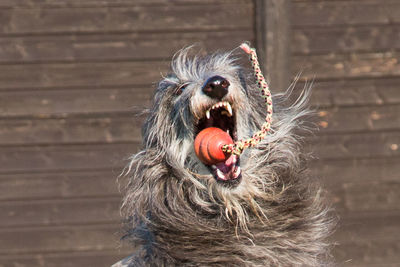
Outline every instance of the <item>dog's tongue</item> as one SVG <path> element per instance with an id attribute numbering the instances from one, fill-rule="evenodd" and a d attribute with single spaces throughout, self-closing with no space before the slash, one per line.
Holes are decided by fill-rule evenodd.
<path id="1" fill-rule="evenodd" d="M 214 170 L 214 176 L 218 178 L 217 179 L 225 181 L 237 179 L 241 175 L 241 171 L 238 160 L 238 156 L 236 155 L 231 155 L 225 162 L 221 162 L 216 164 Z"/>
<path id="2" fill-rule="evenodd" d="M 232 167 L 236 162 L 236 160 L 237 156 L 233 155 L 231 155 L 225 162 L 221 162 L 216 164 L 216 167 L 224 173 L 227 173 L 231 171 Z"/>

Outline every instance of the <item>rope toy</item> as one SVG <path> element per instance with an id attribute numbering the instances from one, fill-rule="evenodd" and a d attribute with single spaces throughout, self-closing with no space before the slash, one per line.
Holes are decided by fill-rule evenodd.
<path id="1" fill-rule="evenodd" d="M 263 75 L 261 71 L 256 52 L 255 48 L 250 48 L 247 43 L 244 43 L 239 46 L 243 50 L 248 54 L 249 54 L 253 69 L 255 77 L 257 81 L 258 87 L 265 101 L 267 109 L 267 113 L 265 121 L 260 131 L 256 132 L 251 138 L 243 140 L 239 140 L 232 144 L 227 144 L 222 147 L 222 151 L 239 156 L 243 151 L 245 149 L 249 147 L 253 147 L 257 145 L 266 135 L 270 131 L 272 120 L 273 107 L 272 100 L 272 96 L 268 86 Z"/>
<path id="2" fill-rule="evenodd" d="M 249 54 L 252 65 L 259 89 L 265 101 L 267 109 L 267 115 L 260 131 L 256 132 L 251 138 L 239 140 L 234 143 L 229 134 L 220 129 L 215 127 L 207 128 L 201 131 L 197 136 L 194 143 L 195 153 L 202 162 L 209 165 L 213 165 L 226 160 L 232 159 L 232 155 L 238 156 L 247 148 L 256 146 L 266 135 L 270 131 L 272 120 L 273 107 L 272 106 L 272 97 L 269 88 L 261 71 L 255 49 L 254 48 L 250 48 L 248 44 L 244 43 L 239 46 L 248 54 Z"/>

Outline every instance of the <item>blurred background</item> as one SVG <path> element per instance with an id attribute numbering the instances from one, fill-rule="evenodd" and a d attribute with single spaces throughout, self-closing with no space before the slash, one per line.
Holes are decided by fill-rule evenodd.
<path id="1" fill-rule="evenodd" d="M 247 39 L 257 48 L 274 92 L 283 91 L 300 71 L 301 77 L 297 85 L 299 91 L 306 82 L 315 81 L 311 105 L 317 109 L 317 122 L 321 130 L 306 140 L 318 159 L 311 163 L 312 173 L 322 178 L 340 217 L 338 229 L 331 239 L 338 244 L 333 251 L 339 266 L 400 266 L 400 52 L 400 0 L 174 0 L 0 0 L 0 267 L 43 266 L 108 266 L 129 253 L 130 249 L 120 245 L 120 196 L 116 181 L 129 155 L 137 151 L 140 144 L 140 129 L 143 118 L 137 115 L 142 107 L 149 107 L 155 83 L 167 72 L 171 57 L 180 48 L 195 43 L 207 51 L 231 50 Z"/>

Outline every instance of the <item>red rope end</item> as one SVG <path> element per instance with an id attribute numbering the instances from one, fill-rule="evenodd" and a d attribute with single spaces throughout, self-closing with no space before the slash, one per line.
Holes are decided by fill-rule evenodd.
<path id="1" fill-rule="evenodd" d="M 242 43 L 240 46 L 240 48 L 246 52 L 248 54 L 250 54 L 251 49 L 249 45 L 246 43 Z"/>

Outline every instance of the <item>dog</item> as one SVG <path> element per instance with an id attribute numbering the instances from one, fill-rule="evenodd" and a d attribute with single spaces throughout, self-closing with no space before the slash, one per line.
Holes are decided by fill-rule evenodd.
<path id="1" fill-rule="evenodd" d="M 271 131 L 257 146 L 244 150 L 240 156 L 235 156 L 232 164 L 205 165 L 196 155 L 193 146 L 196 135 L 206 127 L 217 127 L 228 133 L 234 141 L 249 137 L 261 127 L 266 115 L 266 110 L 255 81 L 251 77 L 246 67 L 240 67 L 236 50 L 208 55 L 191 55 L 192 48 L 185 48 L 174 56 L 171 66 L 172 72 L 159 82 L 155 92 L 154 101 L 143 127 L 143 146 L 140 152 L 132 156 L 126 171 L 128 175 L 121 209 L 126 219 L 126 232 L 124 237 L 134 245 L 136 253 L 112 266 L 315 266 L 328 265 L 331 260 L 327 238 L 331 232 L 334 222 L 320 188 L 310 178 L 305 168 L 307 158 L 301 150 L 302 136 L 309 131 L 304 120 L 310 113 L 306 107 L 310 92 L 308 88 L 295 102 L 291 100 L 292 85 L 286 92 L 273 95 L 274 110 Z"/>

